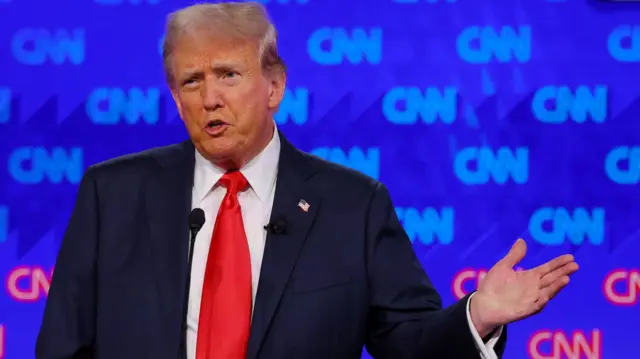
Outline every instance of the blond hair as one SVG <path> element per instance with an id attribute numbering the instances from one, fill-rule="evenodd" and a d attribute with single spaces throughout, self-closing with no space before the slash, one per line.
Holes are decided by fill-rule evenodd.
<path id="1" fill-rule="evenodd" d="M 212 35 L 241 40 L 249 40 L 256 41 L 259 45 L 259 55 L 263 70 L 270 72 L 276 69 L 286 71 L 286 65 L 279 55 L 277 47 L 277 32 L 264 7 L 259 2 L 227 2 L 225 3 L 209 4 L 209 3 L 193 5 L 179 10 L 170 14 L 167 21 L 166 34 L 163 45 L 163 58 L 164 70 L 169 82 L 173 82 L 172 61 L 172 55 L 177 43 L 183 35 L 204 31 L 203 35 Z"/>

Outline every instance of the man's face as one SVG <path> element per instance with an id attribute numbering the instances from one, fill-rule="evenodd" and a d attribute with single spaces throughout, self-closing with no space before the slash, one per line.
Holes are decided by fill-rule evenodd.
<path id="1" fill-rule="evenodd" d="M 195 146 L 203 156 L 221 166 L 239 167 L 258 154 L 271 139 L 273 132 L 273 121 L 272 117 L 282 98 L 284 90 L 284 73 L 277 76 L 265 76 L 262 69 L 256 42 L 231 40 L 207 37 L 185 36 L 174 51 L 173 58 L 173 71 L 172 94 L 181 117 Z"/>

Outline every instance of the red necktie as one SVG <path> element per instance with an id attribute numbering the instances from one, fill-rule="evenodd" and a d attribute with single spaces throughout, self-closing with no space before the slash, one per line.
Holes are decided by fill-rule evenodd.
<path id="1" fill-rule="evenodd" d="M 239 171 L 228 172 L 219 180 L 219 184 L 227 188 L 227 192 L 220 206 L 214 228 L 204 277 L 197 337 L 196 359 L 245 359 L 249 336 L 252 305 L 252 284 L 250 255 L 237 193 L 248 187 L 248 182 Z"/>

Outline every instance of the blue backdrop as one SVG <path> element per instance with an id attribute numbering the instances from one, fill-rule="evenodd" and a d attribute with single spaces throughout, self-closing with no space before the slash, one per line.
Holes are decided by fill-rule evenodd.
<path id="1" fill-rule="evenodd" d="M 290 68 L 287 94 L 276 121 L 289 139 L 303 149 L 358 169 L 386 183 L 421 260 L 447 304 L 474 288 L 486 269 L 501 258 L 519 235 L 528 240 L 529 252 L 522 266 L 527 269 L 566 252 L 573 253 L 582 267 L 569 286 L 541 315 L 511 326 L 506 358 L 554 358 L 625 359 L 638 357 L 640 259 L 640 4 L 606 2 L 522 0 L 332 0 L 280 1 L 266 4 L 281 34 L 280 49 Z M 98 0 L 74 1 L 0 0 L 0 277 L 5 287 L 0 293 L 0 359 L 31 358 L 56 254 L 84 168 L 110 157 L 183 140 L 187 137 L 163 79 L 160 48 L 166 14 L 191 2 L 176 0 Z"/>

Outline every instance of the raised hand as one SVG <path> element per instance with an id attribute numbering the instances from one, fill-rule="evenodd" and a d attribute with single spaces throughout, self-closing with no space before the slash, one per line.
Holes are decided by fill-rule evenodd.
<path id="1" fill-rule="evenodd" d="M 513 268 L 524 258 L 527 248 L 524 240 L 518 239 L 504 258 L 494 265 L 480 282 L 470 304 L 470 312 L 472 321 L 481 336 L 485 336 L 496 328 L 525 318 L 540 312 L 551 299 L 557 295 L 559 291 L 569 283 L 569 276 L 578 270 L 578 266 L 572 255 L 562 255 L 531 270 L 517 271 Z"/>

